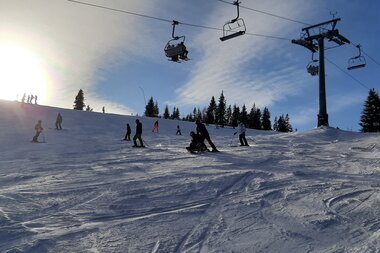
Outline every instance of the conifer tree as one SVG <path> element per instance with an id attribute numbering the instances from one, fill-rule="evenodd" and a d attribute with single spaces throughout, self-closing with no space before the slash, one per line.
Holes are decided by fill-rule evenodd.
<path id="1" fill-rule="evenodd" d="M 241 122 L 245 125 L 249 124 L 248 123 L 248 115 L 245 104 L 243 104 L 240 114 L 239 121 Z"/>
<path id="2" fill-rule="evenodd" d="M 75 96 L 74 106 L 74 110 L 83 110 L 85 108 L 84 99 L 84 93 L 82 89 L 80 89 L 76 97 Z"/>
<path id="3" fill-rule="evenodd" d="M 154 102 L 153 97 L 151 97 L 148 102 L 145 108 L 144 116 L 145 115 L 147 117 L 154 117 L 155 110 L 155 106 Z"/>
<path id="4" fill-rule="evenodd" d="M 261 120 L 261 112 L 259 108 L 257 108 L 255 104 L 254 104 L 250 112 L 249 119 L 250 117 L 249 123 L 249 127 L 251 128 L 260 130 L 262 125 Z"/>
<path id="5" fill-rule="evenodd" d="M 239 119 L 240 115 L 240 108 L 235 104 L 234 104 L 232 112 L 232 126 L 235 127 L 238 125 L 237 123 Z"/>
<path id="6" fill-rule="evenodd" d="M 226 124 L 230 126 L 232 125 L 232 120 L 231 122 L 232 114 L 232 110 L 231 105 L 229 105 L 226 111 Z"/>
<path id="7" fill-rule="evenodd" d="M 226 101 L 223 92 L 223 90 L 219 98 L 219 102 L 217 107 L 216 110 L 216 123 L 223 127 L 226 125 L 225 115 L 226 113 Z"/>
<path id="8" fill-rule="evenodd" d="M 154 114 L 153 117 L 159 117 L 159 110 L 158 103 L 157 100 L 154 104 L 154 111 L 153 109 Z"/>
<path id="9" fill-rule="evenodd" d="M 217 105 L 216 104 L 214 96 L 212 96 L 209 106 L 206 113 L 207 115 L 207 119 L 206 123 L 209 124 L 214 124 L 215 122 L 215 117 Z"/>
<path id="10" fill-rule="evenodd" d="M 276 130 L 280 132 L 293 132 L 293 129 L 290 123 L 289 115 L 287 113 L 285 117 L 283 114 L 278 118 Z"/>
<path id="11" fill-rule="evenodd" d="M 272 130 L 270 118 L 270 113 L 268 108 L 266 107 L 265 107 L 263 112 L 261 120 L 262 128 L 264 130 Z"/>
<path id="12" fill-rule="evenodd" d="M 170 117 L 169 108 L 168 110 L 168 105 L 166 105 L 164 111 L 163 118 L 165 119 L 169 119 Z"/>
<path id="13" fill-rule="evenodd" d="M 380 132 L 380 99 L 378 93 L 374 90 L 376 89 L 371 89 L 367 98 L 364 104 L 364 106 L 363 110 L 361 114 L 361 117 L 359 125 L 362 127 L 361 130 L 363 132 Z"/>

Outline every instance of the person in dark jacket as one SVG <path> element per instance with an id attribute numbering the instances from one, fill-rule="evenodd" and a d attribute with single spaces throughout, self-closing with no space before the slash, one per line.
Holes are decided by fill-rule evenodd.
<path id="1" fill-rule="evenodd" d="M 133 147 L 144 147 L 142 137 L 141 138 L 142 132 L 142 124 L 137 118 L 136 121 L 136 132 L 133 139 L 134 143 Z M 140 143 L 140 146 L 137 146 L 137 142 L 135 141 L 138 139 Z"/>
<path id="2" fill-rule="evenodd" d="M 40 120 L 37 121 L 39 122 L 35 125 L 35 129 L 36 133 L 32 140 L 32 142 L 38 142 L 38 138 L 43 129 L 42 126 L 42 121 Z"/>
<path id="3" fill-rule="evenodd" d="M 212 149 L 212 152 L 218 152 L 217 148 L 216 147 L 212 141 L 209 134 L 207 128 L 206 130 L 206 126 L 202 123 L 201 123 L 199 119 L 195 121 L 197 126 L 196 128 L 197 134 L 200 134 L 203 138 L 207 140 Z"/>
<path id="4" fill-rule="evenodd" d="M 196 133 L 192 131 L 191 133 L 190 131 L 190 135 L 192 138 L 191 142 L 188 148 L 187 146 L 186 149 L 192 153 L 196 153 L 205 151 L 209 151 L 204 143 L 204 139 L 201 135 L 197 134 Z"/>
<path id="5" fill-rule="evenodd" d="M 130 126 L 127 122 L 126 126 L 127 128 L 127 132 L 126 132 L 124 140 L 126 141 L 130 141 L 131 139 L 130 140 L 131 130 Z"/>
<path id="6" fill-rule="evenodd" d="M 58 113 L 56 120 L 55 126 L 56 124 L 56 130 L 62 130 L 62 126 L 61 125 L 63 120 L 61 115 L 62 114 Z"/>

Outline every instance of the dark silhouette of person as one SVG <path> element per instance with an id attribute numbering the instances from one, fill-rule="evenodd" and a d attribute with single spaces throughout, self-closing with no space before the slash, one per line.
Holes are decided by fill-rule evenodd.
<path id="1" fill-rule="evenodd" d="M 238 125 L 238 131 L 233 134 L 239 133 L 239 139 L 241 146 L 249 146 L 245 136 L 246 129 L 244 124 L 241 121 Z"/>
<path id="2" fill-rule="evenodd" d="M 186 148 L 189 152 L 194 153 L 206 151 L 209 151 L 204 143 L 204 139 L 200 134 L 196 134 L 196 133 L 192 131 L 191 133 L 190 131 L 190 135 L 192 138 L 191 142 L 188 148 L 187 146 Z"/>
<path id="3" fill-rule="evenodd" d="M 181 135 L 181 130 L 179 125 L 177 125 L 177 128 L 176 135 Z"/>
<path id="4" fill-rule="evenodd" d="M 126 127 L 127 125 L 127 132 L 126 132 L 124 140 L 126 141 L 130 141 L 131 139 L 130 140 L 131 130 L 130 126 L 127 122 Z"/>
<path id="5" fill-rule="evenodd" d="M 208 132 L 205 125 L 198 119 L 196 122 L 197 127 L 196 128 L 197 134 L 200 134 L 203 138 L 207 140 L 212 149 L 212 152 L 218 152 L 217 148 L 216 147 L 212 141 Z"/>
<path id="6" fill-rule="evenodd" d="M 102 110 L 102 112 L 105 113 L 105 107 L 103 105 Z"/>
<path id="7" fill-rule="evenodd" d="M 142 132 L 142 124 L 137 118 L 136 120 L 136 132 L 133 139 L 134 143 L 133 147 L 139 147 L 137 144 L 136 140 L 138 139 L 140 143 L 140 147 L 143 147 L 144 147 L 142 137 L 141 138 Z"/>
<path id="8" fill-rule="evenodd" d="M 37 95 L 35 95 L 35 104 L 37 104 Z"/>
<path id="9" fill-rule="evenodd" d="M 36 133 L 32 140 L 32 142 L 38 142 L 38 138 L 43 129 L 42 126 L 42 121 L 40 120 L 37 121 L 39 122 L 35 125 L 35 129 Z"/>
<path id="10" fill-rule="evenodd" d="M 62 126 L 61 125 L 63 120 L 61 115 L 62 114 L 58 113 L 56 120 L 55 126 L 56 124 L 56 130 L 62 130 Z"/>

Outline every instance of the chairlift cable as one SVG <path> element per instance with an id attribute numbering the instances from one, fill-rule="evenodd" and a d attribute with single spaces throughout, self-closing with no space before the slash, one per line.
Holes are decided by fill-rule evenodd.
<path id="1" fill-rule="evenodd" d="M 256 9 L 240 5 L 239 6 L 239 7 L 245 9 L 249 10 L 263 14 L 274 17 L 282 19 L 293 22 L 298 23 L 304 25 L 310 25 L 310 24 L 300 21 L 289 18 L 275 14 L 264 11 L 263 11 Z M 229 1 L 221 0 L 216 0 L 223 3 L 234 5 L 232 4 L 234 3 L 227 2 Z"/>
<path id="2" fill-rule="evenodd" d="M 67 0 L 67 1 L 78 4 L 86 5 L 92 7 L 99 8 L 131 15 L 137 16 L 139 17 L 153 19 L 159 21 L 171 23 L 174 21 L 171 19 L 166 19 L 152 16 L 124 10 L 114 8 L 101 5 L 98 5 L 80 1 L 76 0 Z M 182 25 L 194 27 L 211 30 L 224 31 L 222 30 L 224 29 L 207 26 L 182 22 L 178 21 L 178 23 Z M 275 36 L 267 35 L 252 33 L 245 33 L 248 35 L 273 39 L 284 40 L 291 41 L 291 39 Z"/>
<path id="3" fill-rule="evenodd" d="M 352 75 L 346 71 L 330 60 L 326 57 L 325 58 L 329 63 L 333 65 L 344 73 L 356 82 L 365 88 L 369 90 L 371 89 L 363 83 L 357 79 Z"/>

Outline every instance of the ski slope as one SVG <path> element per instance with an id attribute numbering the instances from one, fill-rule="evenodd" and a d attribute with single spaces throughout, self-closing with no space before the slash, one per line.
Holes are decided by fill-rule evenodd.
<path id="1" fill-rule="evenodd" d="M 195 123 L 160 119 L 160 133 L 151 133 L 155 119 L 139 118 L 143 124 L 143 136 L 148 148 L 132 148 L 132 143 L 123 141 L 127 123 L 131 124 L 133 137 L 136 117 L 72 110 L 0 101 L 0 252 L 86 252 L 90 253 L 111 252 L 129 253 L 188 252 L 216 253 L 223 252 L 332 252 L 380 252 L 380 133 L 368 134 L 344 131 L 331 128 L 319 128 L 304 132 L 282 133 L 248 130 L 247 134 L 250 147 L 231 147 L 238 144 L 237 137 L 233 138 L 234 129 L 208 126 L 210 134 L 220 153 L 189 154 L 185 149 L 190 140 L 189 132 L 195 129 Z M 42 119 L 43 133 L 39 138 L 47 143 L 30 143 L 38 119 Z M 63 131 L 54 130 L 55 119 L 59 111 L 63 117 Z M 181 126 L 182 136 L 175 136 L 177 123 Z"/>

